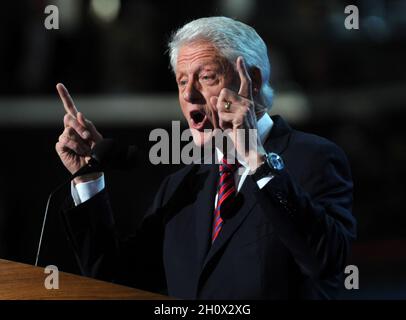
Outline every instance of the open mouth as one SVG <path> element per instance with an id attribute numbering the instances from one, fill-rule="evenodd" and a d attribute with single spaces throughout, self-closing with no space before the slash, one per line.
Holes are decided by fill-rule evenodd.
<path id="1" fill-rule="evenodd" d="M 203 127 L 207 118 L 206 114 L 201 111 L 195 110 L 193 111 L 191 111 L 190 115 L 193 128 L 198 129 L 204 128 Z"/>

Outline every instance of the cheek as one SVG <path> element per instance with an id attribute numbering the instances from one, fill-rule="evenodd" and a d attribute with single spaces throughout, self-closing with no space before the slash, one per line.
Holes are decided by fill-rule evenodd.
<path id="1" fill-rule="evenodd" d="M 187 113 L 188 115 L 187 108 L 187 103 L 184 101 L 183 100 L 181 96 L 179 96 L 179 104 L 182 112 L 185 118 L 187 118 Z"/>
<path id="2" fill-rule="evenodd" d="M 212 96 L 219 96 L 220 93 L 223 88 L 227 87 L 227 83 L 223 80 L 220 80 L 218 84 L 212 86 L 206 87 L 207 94 L 211 97 Z"/>

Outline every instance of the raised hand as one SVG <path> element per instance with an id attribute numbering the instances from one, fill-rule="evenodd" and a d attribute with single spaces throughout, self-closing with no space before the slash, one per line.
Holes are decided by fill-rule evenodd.
<path id="1" fill-rule="evenodd" d="M 255 110 L 255 105 L 252 94 L 252 82 L 249 74 L 242 57 L 238 57 L 236 63 L 237 70 L 240 81 L 240 87 L 237 93 L 227 88 L 222 89 L 218 97 L 211 97 L 210 101 L 214 109 L 217 109 L 218 122 L 221 129 L 226 130 L 233 142 L 237 153 L 237 157 L 240 162 L 245 162 L 254 171 L 263 161 L 264 150 L 257 131 L 257 122 Z"/>
<path id="2" fill-rule="evenodd" d="M 68 91 L 64 85 L 59 82 L 56 87 L 59 95 L 63 103 L 66 113 L 64 117 L 64 130 L 60 136 L 55 146 L 56 151 L 64 165 L 71 174 L 73 174 L 86 164 L 90 157 L 92 147 L 99 141 L 103 139 L 102 135 L 97 130 L 91 121 L 87 120 L 82 113 L 78 111 Z M 97 173 L 75 178 L 75 183 L 78 183 L 92 180 L 100 176 L 100 173 Z"/>

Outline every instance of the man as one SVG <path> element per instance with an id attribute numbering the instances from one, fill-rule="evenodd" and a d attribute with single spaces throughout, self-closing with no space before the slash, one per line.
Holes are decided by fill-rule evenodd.
<path id="1" fill-rule="evenodd" d="M 221 164 L 196 164 L 187 166 L 164 180 L 149 211 L 133 236 L 125 241 L 119 240 L 114 231 L 114 223 L 102 172 L 76 178 L 71 186 L 74 203 L 66 213 L 70 237 L 77 252 L 79 262 L 86 275 L 133 285 L 139 288 L 166 292 L 171 296 L 189 299 L 258 299 L 335 298 L 342 283 L 342 277 L 351 242 L 355 237 L 355 221 L 351 213 L 352 195 L 352 182 L 348 163 L 344 154 L 337 146 L 323 138 L 291 129 L 280 116 L 271 117 L 266 113 L 272 102 L 272 91 L 269 85 L 270 69 L 266 45 L 253 28 L 225 16 L 197 19 L 185 25 L 174 34 L 169 44 L 170 61 L 178 84 L 180 106 L 192 132 L 195 144 L 202 146 L 213 140 L 214 129 L 227 131 L 235 148 L 237 161 L 230 163 L 224 149 L 216 148 L 215 155 Z M 56 145 L 56 150 L 67 169 L 73 173 L 85 164 L 92 146 L 102 139 L 101 133 L 75 107 L 65 87 L 58 83 L 57 88 L 67 112 L 64 119 L 65 128 Z M 256 143 L 246 145 L 242 142 L 248 129 L 257 129 L 258 137 Z M 123 267 L 130 271 L 131 279 L 120 279 Z"/>

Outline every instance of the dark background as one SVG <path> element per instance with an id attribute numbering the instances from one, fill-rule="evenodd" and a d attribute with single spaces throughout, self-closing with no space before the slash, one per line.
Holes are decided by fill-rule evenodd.
<path id="1" fill-rule="evenodd" d="M 359 266 L 361 289 L 343 292 L 343 299 L 406 299 L 406 212 L 405 208 L 406 152 L 404 120 L 406 113 L 406 1 L 394 0 L 350 1 L 234 0 L 212 1 L 101 1 L 49 1 L 19 0 L 3 2 L 0 12 L 0 133 L 1 150 L 0 165 L 0 257 L 33 264 L 47 196 L 54 187 L 69 176 L 54 151 L 54 145 L 63 129 L 62 121 L 63 109 L 55 91 L 56 82 L 64 82 L 76 100 L 79 109 L 81 99 L 88 99 L 89 115 L 98 115 L 96 97 L 146 97 L 152 100 L 167 95 L 176 97 L 176 88 L 166 53 L 166 44 L 172 30 L 195 18 L 213 15 L 225 15 L 237 18 L 253 26 L 268 44 L 272 70 L 271 83 L 275 91 L 275 105 L 270 113 L 281 113 L 293 127 L 327 137 L 343 148 L 350 160 L 355 186 L 353 212 L 358 221 L 358 239 L 354 245 L 350 263 Z M 120 232 L 128 234 L 147 207 L 164 176 L 180 166 L 146 164 L 145 168 L 136 172 L 108 174 L 106 178 Z M 170 121 L 157 112 L 152 122 L 124 114 L 116 118 L 114 102 L 110 111 L 112 118 L 105 118 L 96 126 L 104 135 L 140 145 L 147 150 L 152 144 L 148 139 L 150 131 L 157 127 L 170 129 Z M 68 193 L 68 189 L 53 200 L 46 228 L 41 265 L 54 264 L 64 271 L 77 272 L 65 238 L 57 208 Z M 360 30 L 344 29 L 344 7 L 349 4 L 357 5 L 360 13 Z M 56 4 L 60 12 L 60 30 L 46 30 L 44 26 L 46 4 Z M 106 22 L 94 7 L 108 8 L 113 2 L 120 5 L 117 15 Z M 51 107 L 41 109 L 42 103 Z"/>

